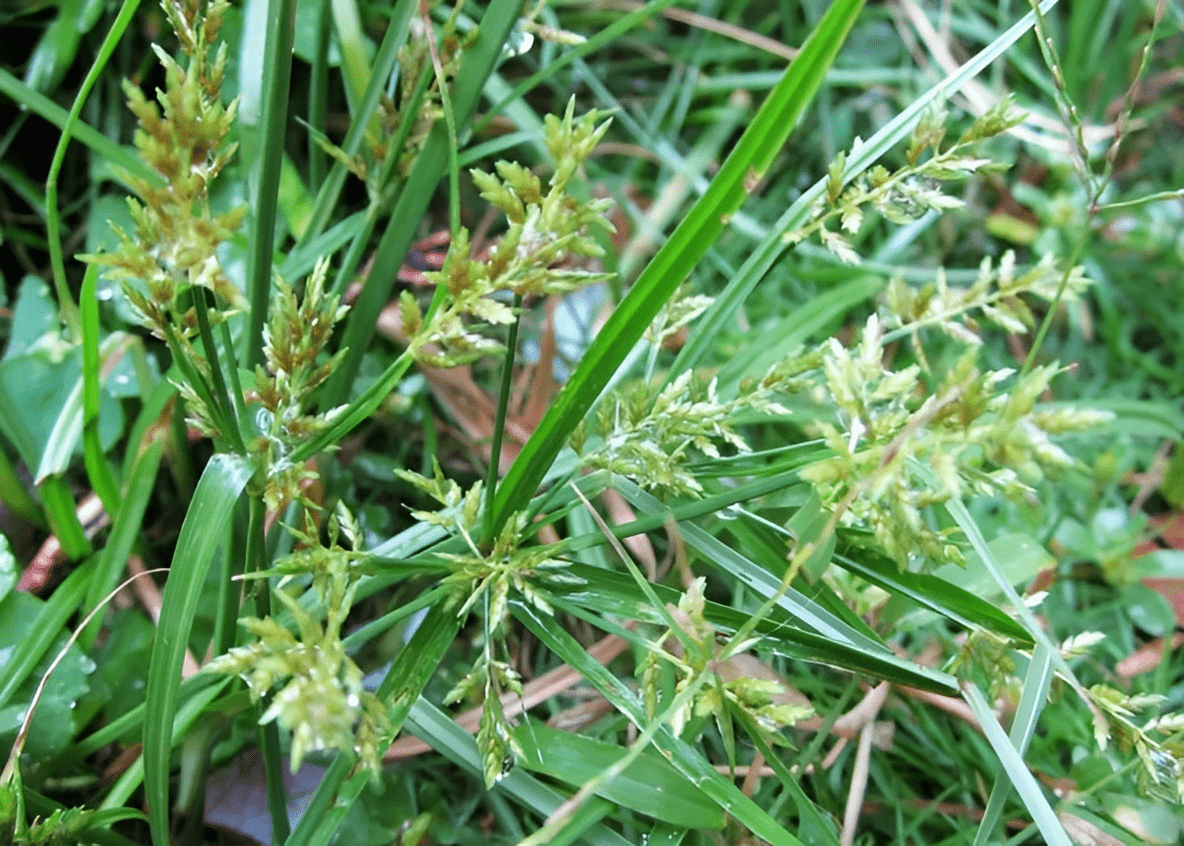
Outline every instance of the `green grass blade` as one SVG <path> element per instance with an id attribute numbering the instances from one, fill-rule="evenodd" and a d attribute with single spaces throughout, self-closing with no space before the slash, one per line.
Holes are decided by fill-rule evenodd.
<path id="1" fill-rule="evenodd" d="M 83 439 L 85 466 L 92 487 L 113 519 L 120 512 L 118 487 L 105 456 L 99 435 L 100 373 L 98 300 L 96 295 L 97 265 L 89 264 L 86 271 L 81 292 L 80 305 L 83 392 Z"/>
<path id="2" fill-rule="evenodd" d="M 48 525 L 40 507 L 30 494 L 24 483 L 19 477 L 7 451 L 0 449 L 0 500 L 12 513 L 41 530 L 47 529 Z"/>
<path id="3" fill-rule="evenodd" d="M 882 279 L 872 276 L 858 276 L 832 288 L 822 291 L 769 328 L 762 327 L 759 338 L 752 343 L 753 354 L 738 355 L 723 364 L 718 375 L 721 395 L 728 396 L 738 393 L 741 382 L 748 377 L 761 377 L 776 363 L 785 359 L 818 332 L 819 327 L 830 325 L 833 320 L 850 312 L 856 305 L 875 295 L 882 286 Z M 689 356 L 682 362 L 688 366 L 699 364 L 698 356 Z M 736 283 L 732 281 L 721 296 L 727 298 Z M 680 365 L 677 360 L 670 372 L 675 373 Z"/>
<path id="4" fill-rule="evenodd" d="M 373 70 L 368 72 L 369 82 L 356 105 L 350 102 L 354 118 L 340 146 L 347 157 L 354 156 L 360 150 L 367 131 L 371 125 L 369 117 L 377 113 L 378 103 L 396 64 L 398 51 L 406 41 L 410 17 L 417 5 L 415 0 L 398 0 L 393 9 L 386 33 L 375 57 Z M 312 187 L 316 194 L 308 228 L 300 241 L 298 249 L 306 245 L 307 241 L 320 235 L 338 204 L 340 193 L 349 173 L 342 163 L 336 162 L 323 182 L 313 180 Z M 321 156 L 325 155 L 313 140 L 313 145 Z M 341 38 L 342 47 L 347 47 L 345 38 Z M 396 145 L 391 150 L 401 149 L 401 145 Z M 315 130 L 315 125 L 310 123 L 310 130 Z M 349 86 L 347 92 L 354 90 Z"/>
<path id="5" fill-rule="evenodd" d="M 128 440 L 130 444 L 138 445 L 137 449 L 128 449 L 125 454 L 120 473 L 121 484 L 126 487 L 131 479 L 140 454 L 151 443 L 159 440 L 163 442 L 168 426 L 167 414 L 171 413 L 171 404 L 177 390 L 172 378 L 163 378 L 151 386 L 141 385 L 141 393 L 144 398 L 140 411 L 131 429 Z"/>
<path id="6" fill-rule="evenodd" d="M 45 478 L 41 483 L 39 488 L 45 511 L 53 533 L 61 544 L 63 550 L 70 559 L 76 560 L 90 553 L 91 547 L 77 514 L 77 509 L 70 486 L 62 475 L 53 474 Z"/>
<path id="7" fill-rule="evenodd" d="M 98 554 L 98 564 L 90 585 L 84 607 L 88 611 L 94 608 L 116 585 L 132 548 L 139 536 L 148 504 L 156 482 L 164 448 L 163 439 L 153 439 L 139 452 L 127 483 L 126 491 L 112 517 L 113 521 L 111 531 L 103 548 Z M 88 648 L 97 635 L 102 622 L 97 616 L 79 642 L 83 649 Z"/>
<path id="8" fill-rule="evenodd" d="M 674 4 L 675 0 L 656 0 L 645 4 L 640 8 L 623 15 L 558 58 L 524 80 L 507 92 L 474 128 L 478 132 L 509 105 L 571 63 L 611 43 L 621 36 L 656 16 L 664 9 Z"/>
<path id="9" fill-rule="evenodd" d="M 149 706 L 144 729 L 145 782 L 153 840 L 157 846 L 169 846 L 169 812 L 168 787 L 173 721 L 177 707 L 182 662 L 207 569 L 232 517 L 235 503 L 254 472 L 253 466 L 241 457 L 219 454 L 210 460 L 199 481 L 180 533 L 163 597 L 161 613 L 152 650 L 146 694 Z"/>
<path id="10" fill-rule="evenodd" d="M 761 637 L 761 648 L 791 659 L 829 666 L 947 695 L 957 693 L 957 686 L 953 677 L 921 667 L 897 656 L 885 648 L 854 647 L 817 634 L 779 618 L 758 622 L 753 632 Z M 583 585 L 552 599 L 557 608 L 602 627 L 604 618 L 636 619 L 657 625 L 665 625 L 651 601 L 641 595 L 625 576 L 588 565 L 571 564 L 569 573 L 583 580 Z M 749 613 L 707 601 L 704 614 L 722 633 L 733 634 L 749 622 Z M 654 590 L 663 602 L 676 606 L 681 594 L 669 587 L 655 585 Z"/>
<path id="11" fill-rule="evenodd" d="M 298 463 L 335 444 L 370 415 L 394 389 L 413 362 L 412 357 L 404 352 L 342 412 L 333 418 L 332 423 L 314 437 L 295 448 L 289 458 L 291 462 Z"/>
<path id="12" fill-rule="evenodd" d="M 1009 734 L 1009 739 L 1021 756 L 1026 752 L 1034 734 L 1037 722 L 1047 698 L 1053 675 L 1051 653 L 1044 645 L 1039 645 L 1033 652 L 1022 688 L 1023 693 L 1015 714 Z M 1007 797 L 1012 783 L 1006 774 L 1000 774 L 992 790 L 973 846 L 985 846 L 996 833 L 996 827 L 1002 815 Z"/>
<path id="13" fill-rule="evenodd" d="M 494 528 L 497 532 L 513 512 L 523 509 L 574 428 L 585 415 L 661 308 L 724 229 L 730 216 L 738 209 L 754 176 L 764 174 L 821 82 L 862 5 L 861 0 L 840 0 L 834 2 L 776 88 L 772 91 L 706 191 L 641 274 L 633 288 L 610 317 L 503 480 L 495 505 Z"/>
<path id="14" fill-rule="evenodd" d="M 308 114 L 307 121 L 309 130 L 307 151 L 309 184 L 315 188 L 323 183 L 326 177 L 328 156 L 315 141 L 316 135 L 325 135 L 329 92 L 329 56 L 332 21 L 328 0 L 319 0 L 314 5 L 313 17 L 315 37 L 309 71 L 308 98 Z"/>
<path id="15" fill-rule="evenodd" d="M 89 148 L 110 164 L 147 181 L 158 187 L 164 183 L 162 177 L 145 164 L 134 149 L 121 146 L 87 123 L 77 122 L 73 128 L 73 138 Z M 64 130 L 69 120 L 69 111 L 19 80 L 6 70 L 0 67 L 0 92 L 31 112 L 38 115 L 60 130 Z"/>
<path id="16" fill-rule="evenodd" d="M 247 295 L 250 305 L 243 361 L 250 370 L 264 361 L 262 339 L 272 284 L 272 264 L 279 189 L 283 159 L 295 28 L 296 0 L 253 0 L 248 11 L 248 22 L 254 18 L 252 11 L 262 5 L 266 8 L 264 32 L 253 35 L 249 25 L 245 32 L 244 52 L 249 55 L 262 53 L 261 72 L 242 74 L 244 106 L 240 111 L 240 125 L 243 136 L 244 165 L 248 173 L 247 187 L 251 209 L 247 277 Z M 262 40 L 262 45 L 255 42 L 256 36 Z"/>
<path id="17" fill-rule="evenodd" d="M 850 555 L 842 554 L 836 555 L 834 561 L 843 568 L 897 596 L 903 596 L 970 629 L 981 627 L 1014 639 L 1026 647 L 1034 643 L 1027 630 L 1003 611 L 975 594 L 934 575 L 902 571 L 891 561 L 875 554 L 852 550 Z"/>
<path id="18" fill-rule="evenodd" d="M 222 436 L 229 439 L 232 449 L 239 454 L 247 452 L 243 433 L 242 390 L 237 388 L 237 366 L 235 352 L 232 345 L 226 343 L 221 350 L 214 336 L 210 314 L 216 309 L 213 305 L 214 295 L 207 289 L 194 287 L 194 311 L 198 328 L 198 335 L 208 365 L 212 383 L 210 387 L 216 406 L 210 408 L 211 416 L 222 421 Z M 220 323 L 224 338 L 228 338 L 225 323 Z"/>
<path id="19" fill-rule="evenodd" d="M 214 679 L 198 677 L 187 680 L 181 690 L 191 694 L 179 700 L 181 704 L 177 709 L 175 718 L 170 723 L 170 736 L 179 741 L 231 681 L 229 677 Z M 110 789 L 99 807 L 112 808 L 125 804 L 145 779 L 145 758 L 142 754 Z M 147 710 L 142 706 L 132 713 L 143 720 Z"/>
<path id="20" fill-rule="evenodd" d="M 60 314 L 71 336 L 77 338 L 79 329 L 78 304 L 74 302 L 67 283 L 62 251 L 60 215 L 57 200 L 59 176 L 69 142 L 75 131 L 80 113 L 84 103 L 138 7 L 140 0 L 125 0 L 77 93 L 67 117 L 52 160 L 46 183 L 46 212 L 47 238 L 54 285 L 58 300 Z M 73 30 L 75 22 L 71 21 L 66 24 Z"/>
<path id="21" fill-rule="evenodd" d="M 998 756 L 1010 781 L 1016 786 L 1018 793 L 1045 841 L 1050 846 L 1071 846 L 1071 841 L 1044 794 L 1042 788 L 1025 763 L 1021 754 L 1006 734 L 977 686 L 970 684 L 963 689 L 963 697 L 983 729 L 988 741 Z"/>
<path id="22" fill-rule="evenodd" d="M 724 824 L 724 815 L 708 801 L 705 795 L 688 782 L 661 757 L 651 752 L 644 752 L 597 793 L 615 804 L 640 812 L 656 820 L 697 829 L 721 829 Z M 601 773 L 614 767 L 627 751 L 617 744 L 591 739 L 574 733 L 552 728 L 543 723 L 531 721 L 518 727 L 514 733 L 524 751 L 518 765 L 576 787 L 594 779 Z"/>

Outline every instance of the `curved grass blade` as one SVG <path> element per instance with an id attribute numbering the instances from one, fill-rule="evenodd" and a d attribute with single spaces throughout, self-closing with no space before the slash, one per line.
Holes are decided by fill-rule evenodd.
<path id="1" fill-rule="evenodd" d="M 69 142 L 75 130 L 81 110 L 90 92 L 131 20 L 139 4 L 139 0 L 125 0 L 75 97 L 54 153 L 46 183 L 46 212 L 47 238 L 53 278 L 61 316 L 72 336 L 78 336 L 78 304 L 74 302 L 67 283 L 62 251 L 61 222 L 57 201 L 59 176 Z M 74 26 L 75 22 L 66 22 L 76 38 L 80 34 Z"/>
<path id="2" fill-rule="evenodd" d="M 171 737 L 181 739 L 206 711 L 222 691 L 232 680 L 228 677 L 217 679 L 195 677 L 187 680 L 181 689 L 192 694 L 182 699 L 175 718 L 171 722 Z M 145 779 L 145 758 L 141 754 L 105 795 L 100 808 L 114 808 L 125 804 Z M 136 715 L 136 722 L 144 718 L 145 705 L 140 705 L 130 716 Z M 118 734 L 111 734 L 112 739 L 117 738 Z"/>
<path id="3" fill-rule="evenodd" d="M 218 453 L 207 465 L 197 485 L 179 536 L 164 594 L 162 608 L 151 655 L 146 695 L 149 706 L 144 727 L 144 752 L 145 782 L 153 840 L 156 846 L 169 846 L 169 814 L 168 783 L 173 721 L 177 708 L 181 666 L 206 573 L 213 555 L 223 540 L 234 511 L 233 506 L 255 471 L 253 465 L 243 457 Z"/>
<path id="4" fill-rule="evenodd" d="M 757 624 L 754 631 L 761 636 L 761 648 L 791 659 L 829 666 L 947 695 L 956 694 L 957 686 L 952 676 L 914 664 L 883 647 L 872 649 L 840 643 L 782 620 L 767 619 Z M 556 607 L 603 628 L 600 615 L 663 624 L 652 603 L 640 596 L 628 578 L 620 574 L 587 565 L 571 564 L 569 574 L 581 579 L 583 584 L 552 598 Z M 722 632 L 730 635 L 749 622 L 749 613 L 708 601 L 704 609 L 705 617 Z M 669 587 L 654 584 L 653 589 L 663 604 L 677 605 L 681 594 Z"/>
<path id="5" fill-rule="evenodd" d="M 1011 617 L 995 606 L 978 596 L 937 576 L 920 573 L 903 572 L 892 562 L 870 551 L 859 550 L 857 554 L 837 554 L 833 559 L 839 566 L 894 595 L 905 596 L 918 604 L 959 623 L 968 628 L 982 627 L 1011 638 L 1027 648 L 1035 643 L 1028 631 Z"/>
<path id="6" fill-rule="evenodd" d="M 762 175 L 785 143 L 786 138 L 822 81 L 862 5 L 862 0 L 839 0 L 832 5 L 782 79 L 769 96 L 706 191 L 641 274 L 633 288 L 610 317 L 504 478 L 495 502 L 494 531 L 499 531 L 511 514 L 526 505 L 575 426 L 581 421 L 661 308 L 720 234 L 747 194 L 746 186 Z"/>
<path id="7" fill-rule="evenodd" d="M 392 9 L 385 36 L 375 56 L 373 65 L 368 76 L 369 82 L 356 106 L 352 102 L 352 86 L 346 90 L 351 96 L 351 107 L 354 118 L 340 146 L 346 156 L 351 157 L 359 151 L 370 123 L 366 116 L 375 115 L 379 101 L 397 61 L 397 54 L 406 40 L 410 17 L 417 5 L 415 0 L 398 0 Z M 317 193 L 309 219 L 309 224 L 296 249 L 307 247 L 309 239 L 319 237 L 335 209 L 348 173 L 343 163 L 336 162 L 323 182 L 313 181 L 312 187 Z M 314 141 L 312 145 L 323 156 L 319 146 Z M 331 5 L 327 0 L 322 6 Z"/>
<path id="8" fill-rule="evenodd" d="M 1009 734 L 1009 739 L 1021 756 L 1025 753 L 1034 734 L 1039 715 L 1046 701 L 1053 676 L 1051 654 L 1044 645 L 1039 645 L 1033 652 L 1022 688 L 1023 692 Z M 996 833 L 996 827 L 1001 817 L 1012 781 L 1003 773 L 998 776 L 989 798 L 973 846 L 985 846 Z"/>
<path id="9" fill-rule="evenodd" d="M 91 546 L 79 519 L 71 488 L 62 475 L 54 474 L 45 478 L 39 488 L 42 500 L 51 529 L 69 558 L 76 560 L 90 553 Z"/>
<path id="10" fill-rule="evenodd" d="M 79 121 L 73 125 L 72 137 L 89 148 L 116 168 L 116 176 L 121 169 L 158 187 L 163 185 L 163 177 L 146 164 L 133 149 L 122 146 L 88 124 Z M 19 80 L 8 71 L 0 67 L 0 93 L 42 118 L 62 131 L 69 121 L 69 111 Z"/>
<path id="11" fill-rule="evenodd" d="M 0 500 L 8 509 L 22 520 L 43 531 L 47 529 L 48 525 L 38 503 L 33 499 L 22 480 L 18 477 L 16 469 L 6 451 L 0 449 Z"/>
<path id="12" fill-rule="evenodd" d="M 723 813 L 709 802 L 704 794 L 689 783 L 660 756 L 644 751 L 612 781 L 597 793 L 617 805 L 635 810 L 659 821 L 700 829 L 721 829 L 725 822 Z M 577 787 L 613 767 L 626 752 L 621 746 L 550 727 L 543 723 L 532 721 L 518 727 L 514 733 L 523 749 L 520 766 Z"/>
<path id="13" fill-rule="evenodd" d="M 112 527 L 105 546 L 97 555 L 98 561 L 84 607 L 88 611 L 96 606 L 115 586 L 129 554 L 138 537 L 151 495 L 154 489 L 164 449 L 164 440 L 155 438 L 140 452 L 128 480 L 126 495 L 120 499 L 118 509 L 114 512 Z M 80 644 L 85 650 L 92 644 L 99 631 L 102 620 L 95 618 L 80 639 Z"/>

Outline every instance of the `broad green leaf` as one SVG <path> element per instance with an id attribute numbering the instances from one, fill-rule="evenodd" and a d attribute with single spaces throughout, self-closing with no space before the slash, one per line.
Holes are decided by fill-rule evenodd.
<path id="1" fill-rule="evenodd" d="M 17 583 L 19 576 L 17 563 L 6 535 L 0 534 L 0 602 L 10 593 Z"/>
<path id="2" fill-rule="evenodd" d="M 622 774 L 605 785 L 598 793 L 612 802 L 650 816 L 657 820 L 694 829 L 718 829 L 724 826 L 725 815 L 663 758 L 647 751 L 627 766 Z M 613 766 L 627 752 L 621 746 L 554 729 L 535 720 L 518 727 L 514 733 L 524 752 L 519 762 L 522 767 L 577 787 Z"/>
<path id="3" fill-rule="evenodd" d="M 36 761 L 43 761 L 65 749 L 72 741 L 75 729 L 74 711 L 76 702 L 88 689 L 88 677 L 95 665 L 76 644 L 71 643 L 62 662 L 57 665 L 45 686 L 37 703 L 24 752 Z M 35 691 L 59 653 L 66 645 L 69 632 L 62 626 L 54 632 L 40 658 L 6 705 L 0 708 L 0 748 L 8 749 L 25 717 Z M 0 656 L 10 656 L 0 669 L 5 671 L 9 662 L 23 660 L 20 648 L 30 637 L 30 621 L 36 621 L 46 614 L 47 603 L 27 593 L 14 592 L 0 600 Z"/>
<path id="4" fill-rule="evenodd" d="M 482 770 L 481 755 L 472 737 L 454 722 L 442 711 L 421 697 L 412 708 L 408 718 L 408 724 L 416 734 L 452 761 L 479 777 Z M 566 797 L 524 771 L 532 768 L 524 766 L 512 770 L 494 787 L 513 801 L 543 816 L 548 816 L 561 807 Z M 628 842 L 618 834 L 596 824 L 613 809 L 613 805 L 601 799 L 594 799 L 581 807 L 563 834 L 567 835 L 551 842 L 570 842 L 578 836 L 578 842 L 600 844 L 604 846 L 621 846 Z"/>

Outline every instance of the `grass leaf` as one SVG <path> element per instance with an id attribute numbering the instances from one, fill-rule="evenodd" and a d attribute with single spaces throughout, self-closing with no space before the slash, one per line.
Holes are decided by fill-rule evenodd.
<path id="1" fill-rule="evenodd" d="M 153 840 L 157 846 L 169 846 L 169 804 L 168 795 L 169 765 L 182 663 L 207 570 L 215 552 L 223 541 L 234 510 L 233 506 L 255 470 L 250 462 L 240 457 L 218 454 L 211 459 L 199 480 L 179 536 L 164 594 L 162 607 L 151 655 L 146 695 L 149 705 L 144 730 L 145 780 Z"/>

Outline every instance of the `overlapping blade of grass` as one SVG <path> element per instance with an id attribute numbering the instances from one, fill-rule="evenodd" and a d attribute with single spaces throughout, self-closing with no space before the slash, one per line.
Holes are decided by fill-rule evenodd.
<path id="1" fill-rule="evenodd" d="M 86 272 L 80 297 L 83 391 L 83 433 L 85 465 L 92 487 L 113 519 L 119 510 L 119 492 L 112 472 L 107 462 L 101 443 L 99 429 L 100 385 L 101 381 L 100 366 L 98 301 L 95 290 L 98 265 L 90 264 Z"/>
<path id="2" fill-rule="evenodd" d="M 1051 846 L 1071 846 L 1071 841 L 1044 794 L 1040 784 L 1032 774 L 1023 759 L 1023 755 L 1005 732 L 978 687 L 970 684 L 963 690 L 963 696 L 1001 762 L 1010 781 L 1014 784 L 1021 799 L 1031 815 L 1045 842 Z"/>
<path id="3" fill-rule="evenodd" d="M 384 38 L 377 51 L 372 65 L 359 75 L 360 80 L 368 80 L 367 84 L 355 90 L 356 81 L 351 77 L 346 81 L 354 118 L 340 146 L 346 156 L 352 156 L 359 151 L 379 102 L 396 64 L 398 51 L 406 41 L 409 21 L 416 7 L 415 0 L 399 0 L 394 5 Z M 348 177 L 348 169 L 340 162 L 336 162 L 323 182 L 313 179 L 311 186 L 316 195 L 307 230 L 297 245 L 298 250 L 308 246 L 310 239 L 317 237 L 322 233 L 337 205 L 343 185 Z M 356 39 L 361 41 L 361 34 L 344 36 L 338 23 L 339 37 L 344 43 L 347 56 L 360 56 L 364 64 L 365 43 L 354 43 Z"/>
<path id="4" fill-rule="evenodd" d="M 67 285 L 61 238 L 61 220 L 57 202 L 58 180 L 68 145 L 86 99 L 131 20 L 139 4 L 139 0 L 125 0 L 75 97 L 53 157 L 46 183 L 46 212 L 47 238 L 54 283 L 61 316 L 72 336 L 78 335 L 78 308 Z M 76 38 L 81 29 L 74 21 L 64 21 L 69 30 Z M 71 50 L 69 61 L 74 58 Z"/>
<path id="5" fill-rule="evenodd" d="M 611 783 L 605 785 L 602 795 L 617 805 L 637 811 L 657 820 L 698 830 L 723 828 L 724 816 L 702 793 L 684 779 L 659 755 L 643 753 Z M 572 786 L 578 786 L 597 777 L 601 773 L 614 767 L 625 752 L 619 745 L 591 739 L 531 720 L 519 726 L 514 732 L 524 750 L 518 766 L 539 772 Z"/>
<path id="6" fill-rule="evenodd" d="M 586 682 L 643 731 L 652 730 L 654 744 L 684 777 L 701 790 L 727 814 L 774 846 L 802 846 L 801 841 L 775 821 L 766 810 L 758 805 L 718 771 L 702 753 L 675 736 L 665 727 L 653 727 L 641 702 L 634 691 L 586 653 L 584 649 L 553 617 L 541 615 L 534 607 L 513 603 L 513 615 L 531 630 L 540 641 L 581 675 Z"/>
<path id="7" fill-rule="evenodd" d="M 832 560 L 839 566 L 896 596 L 903 596 L 970 629 L 981 627 L 1013 639 L 1027 647 L 1034 643 L 1026 629 L 1001 610 L 975 594 L 934 575 L 901 571 L 894 562 L 863 550 L 849 550 L 850 554 L 838 554 Z"/>
<path id="8" fill-rule="evenodd" d="M 181 700 L 172 719 L 168 721 L 171 745 L 176 745 L 206 712 L 232 680 L 227 677 L 212 679 L 200 677 L 188 680 L 182 688 L 188 695 Z M 100 804 L 101 808 L 115 808 L 126 803 L 145 781 L 148 766 L 144 755 L 140 755 L 109 789 Z M 138 708 L 127 716 L 133 718 L 127 721 L 132 728 L 141 721 L 147 722 L 153 713 L 150 708 Z M 107 733 L 111 740 L 117 739 L 119 734 Z M 243 693 L 235 694 L 240 699 L 244 698 Z M 151 826 L 152 818 L 150 810 L 149 821 Z"/>
<path id="9" fill-rule="evenodd" d="M 469 772 L 476 780 L 480 780 L 482 771 L 481 755 L 472 737 L 445 713 L 421 697 L 412 707 L 408 717 L 408 727 L 440 753 Z M 547 817 L 562 805 L 566 797 L 524 771 L 527 767 L 517 767 L 500 780 L 495 790 L 502 792 L 516 803 Z M 613 803 L 600 799 L 587 803 L 581 810 L 582 815 L 567 831 L 568 838 L 552 842 L 572 842 L 578 837 L 580 842 L 601 844 L 605 846 L 625 846 L 629 841 L 598 823 L 616 807 Z"/>
<path id="10" fill-rule="evenodd" d="M 1052 678 L 1052 663 L 1050 651 L 1041 644 L 1034 650 L 1023 685 L 1023 692 L 1009 734 L 1009 740 L 1021 757 L 1025 754 L 1034 734 L 1037 722 L 1047 698 Z M 999 775 L 990 795 L 973 846 L 985 846 L 996 833 L 996 827 L 1000 819 L 1012 784 L 1006 773 Z"/>
<path id="11" fill-rule="evenodd" d="M 169 764 L 183 658 L 207 570 L 215 552 L 224 539 L 234 511 L 234 505 L 254 472 L 252 464 L 242 457 L 218 454 L 209 461 L 196 487 L 179 536 L 163 597 L 161 612 L 152 649 L 145 698 L 151 705 L 144 722 L 144 773 L 153 841 L 159 846 L 169 844 Z"/>
<path id="12" fill-rule="evenodd" d="M 719 238 L 732 215 L 737 211 L 751 185 L 762 176 L 817 89 L 862 6 L 861 0 L 838 0 L 830 8 L 780 82 L 771 93 L 704 194 L 651 261 L 600 332 L 511 467 L 497 492 L 492 530 L 498 531 L 512 513 L 524 508 L 574 428 L 580 422 L 661 308 L 712 244 Z"/>
<path id="13" fill-rule="evenodd" d="M 696 323 L 686 343 L 668 372 L 668 380 L 687 370 L 704 363 L 717 337 L 727 326 L 752 291 L 790 246 L 781 236 L 798 228 L 809 218 L 812 206 L 825 194 L 827 178 L 822 178 L 802 194 L 772 227 L 712 305 Z M 890 149 L 905 139 L 926 109 L 953 96 L 970 80 L 997 59 L 1035 25 L 1036 17 L 1031 11 L 953 73 L 926 92 L 848 156 L 843 178 L 845 184 L 871 167 Z M 1044 0 L 1040 8 L 1047 11 L 1057 0 Z"/>
<path id="14" fill-rule="evenodd" d="M 757 623 L 755 631 L 761 638 L 761 648 L 794 660 L 800 660 L 869 675 L 893 682 L 949 695 L 957 691 L 954 679 L 946 674 L 923 668 L 895 655 L 885 647 L 871 649 L 861 645 L 853 646 L 805 629 L 780 616 Z M 570 574 L 583 580 L 583 584 L 554 599 L 556 607 L 603 627 L 602 617 L 636 620 L 656 624 L 666 623 L 650 601 L 639 592 L 627 577 L 587 565 L 572 564 Z M 713 602 L 706 602 L 704 616 L 721 631 L 730 634 L 740 630 L 748 621 L 750 614 Z M 677 606 L 681 595 L 672 588 L 654 584 L 653 589 L 664 604 Z"/>
<path id="15" fill-rule="evenodd" d="M 144 518 L 157 478 L 164 450 L 164 440 L 154 438 L 142 450 L 136 452 L 137 459 L 127 480 L 126 488 L 119 501 L 119 506 L 113 515 L 111 531 L 103 548 L 97 553 L 98 563 L 87 594 L 85 606 L 88 611 L 96 606 L 116 585 L 130 553 L 140 534 Z M 86 649 L 92 644 L 99 631 L 101 620 L 96 618 L 79 642 Z"/>
<path id="16" fill-rule="evenodd" d="M 886 652 L 886 648 L 872 637 L 867 630 L 861 631 L 825 608 L 815 599 L 804 595 L 791 587 L 783 589 L 781 578 L 696 525 L 685 523 L 680 525 L 680 531 L 688 546 L 696 550 L 706 563 L 738 579 L 766 599 L 776 596 L 778 605 L 808 629 L 831 640 L 868 653 L 873 658 Z M 628 502 L 644 514 L 663 514 L 668 512 L 662 503 L 630 482 L 618 480 L 615 485 Z M 948 689 L 948 677 L 937 682 Z M 782 556 L 779 563 L 783 570 L 786 562 Z M 935 681 L 944 674 L 936 674 Z"/>

